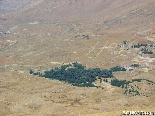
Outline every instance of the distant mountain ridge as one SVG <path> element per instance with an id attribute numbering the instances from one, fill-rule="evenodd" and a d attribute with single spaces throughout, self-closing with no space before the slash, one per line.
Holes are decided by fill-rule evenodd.
<path id="1" fill-rule="evenodd" d="M 97 24 L 102 28 L 100 33 L 107 31 L 110 33 L 115 31 L 117 34 L 120 33 L 125 33 L 129 32 L 132 34 L 143 34 L 145 35 L 155 33 L 153 30 L 154 30 L 155 20 L 155 1 L 153 0 L 100 0 L 49 0 L 40 0 L 32 1 L 26 0 L 22 6 L 22 1 L 19 5 L 19 9 L 18 7 L 13 11 L 15 11 L 14 16 L 16 15 L 15 20 L 19 20 L 22 16 L 23 18 L 21 19 L 38 20 L 42 20 L 46 21 L 53 20 L 64 22 L 75 22 L 73 21 Z M 20 1 L 16 0 L 14 2 L 14 3 L 18 3 Z M 18 13 L 18 16 L 15 14 Z"/>
<path id="2" fill-rule="evenodd" d="M 45 17 L 46 19 L 51 18 L 49 19 L 65 20 L 70 21 L 71 19 L 77 21 L 83 20 L 87 22 L 90 22 L 88 21 L 95 22 L 93 23 L 99 22 L 101 26 L 106 27 L 107 27 L 105 31 L 108 29 L 111 31 L 118 29 L 120 31 L 124 30 L 124 33 L 133 31 L 144 34 L 143 33 L 143 31 L 150 30 L 150 26 L 154 25 L 155 23 L 155 1 L 153 0 L 103 0 L 77 0 L 73 1 L 69 0 L 63 0 L 65 1 L 61 1 L 54 3 L 52 2 L 54 1 L 47 1 L 46 5 L 47 4 L 55 4 L 53 8 Z M 50 6 L 51 5 L 47 6 L 49 8 Z"/>

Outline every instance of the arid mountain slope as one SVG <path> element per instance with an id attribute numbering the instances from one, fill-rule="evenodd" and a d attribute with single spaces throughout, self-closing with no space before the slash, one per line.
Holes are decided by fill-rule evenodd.
<path id="1" fill-rule="evenodd" d="M 0 0 L 0 116 L 24 116 L 28 115 L 35 116 L 92 116 L 120 116 L 124 110 L 153 111 L 155 107 L 155 44 L 155 0 Z M 134 67 L 133 71 L 114 72 L 114 78 L 107 78 L 108 82 L 97 79 L 95 83 L 100 88 L 84 87 L 79 87 L 57 80 L 47 79 L 29 73 L 30 70 L 43 72 L 55 67 L 59 67 L 64 64 L 72 63 L 77 61 L 88 68 L 109 69 L 118 66 L 127 67 L 131 68 L 132 64 L 136 63 L 140 65 L 140 67 Z M 120 80 L 125 80 L 128 82 L 137 79 L 139 80 L 125 86 L 126 88 L 111 86 L 111 79 L 116 79 Z M 154 54 L 143 54 L 143 52 L 148 52 Z M 135 47 L 141 43 L 139 48 Z M 148 47 L 149 52 L 144 48 Z"/>
<path id="2" fill-rule="evenodd" d="M 124 33 L 141 34 L 150 34 L 155 32 L 153 32 L 155 21 L 155 14 L 154 12 L 155 8 L 155 4 L 154 0 L 100 0 L 60 0 L 56 1 L 52 0 L 48 0 L 26 1 L 20 1 L 16 0 L 13 2 L 11 2 L 11 10 L 8 10 L 7 5 L 9 4 L 7 4 L 0 8 L 5 9 L 3 10 L 2 10 L 1 14 L 9 15 L 8 11 L 9 12 L 17 11 L 10 15 L 11 20 L 21 21 L 17 23 L 23 23 L 29 20 L 47 21 L 52 20 L 60 21 L 64 22 L 72 22 L 77 21 L 84 22 L 87 24 L 91 23 L 95 25 L 97 23 L 99 32 L 103 33 L 104 32 L 116 32 L 120 34 Z M 3 19 L 7 16 L 2 16 Z M 5 2 L 5 0 L 2 1 Z M 18 5 L 19 7 L 16 6 Z"/>

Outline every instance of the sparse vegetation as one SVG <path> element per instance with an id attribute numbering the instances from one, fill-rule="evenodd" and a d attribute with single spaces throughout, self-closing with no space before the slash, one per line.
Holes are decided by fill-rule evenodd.
<path id="1" fill-rule="evenodd" d="M 139 67 L 139 64 L 133 64 L 130 66 L 135 67 Z"/>
<path id="2" fill-rule="evenodd" d="M 147 54 L 153 54 L 153 52 L 146 48 L 143 48 L 141 49 L 142 53 Z"/>
<path id="3" fill-rule="evenodd" d="M 139 44 L 131 46 L 134 48 L 138 48 L 142 46 Z"/>
<path id="4" fill-rule="evenodd" d="M 140 43 L 137 44 L 132 46 L 132 48 L 139 48 L 143 46 L 145 47 L 149 44 L 138 44 Z"/>
<path id="5" fill-rule="evenodd" d="M 137 82 L 141 82 L 143 80 L 141 79 L 133 79 L 132 82 L 137 81 Z"/>
<path id="6" fill-rule="evenodd" d="M 136 85 L 133 86 L 132 83 L 130 86 L 130 83 L 136 82 L 134 81 L 141 82 L 143 80 L 148 81 L 148 82 L 153 84 L 155 83 L 151 81 L 146 79 L 134 79 L 131 81 L 121 80 L 115 79 L 111 81 L 111 85 L 115 86 L 120 87 L 123 89 L 124 87 L 125 91 L 124 94 L 129 94 L 133 96 L 138 96 L 136 95 L 141 96 L 139 95 L 147 96 L 143 94 L 145 93 L 141 93 L 137 90 L 141 90 L 141 88 L 140 88 Z"/>

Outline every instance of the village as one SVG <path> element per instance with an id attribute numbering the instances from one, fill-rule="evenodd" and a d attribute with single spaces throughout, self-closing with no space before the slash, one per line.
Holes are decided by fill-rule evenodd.
<path id="1" fill-rule="evenodd" d="M 135 40 L 132 41 L 128 40 L 129 41 L 124 41 L 117 45 L 120 47 L 121 51 L 122 49 L 127 51 L 128 54 L 125 55 L 129 58 L 129 60 L 127 64 L 123 64 L 122 67 L 129 71 L 140 71 L 147 72 L 155 68 L 155 59 L 154 55 L 155 49 L 155 44 L 152 42 L 144 40 L 145 41 L 135 42 Z"/>

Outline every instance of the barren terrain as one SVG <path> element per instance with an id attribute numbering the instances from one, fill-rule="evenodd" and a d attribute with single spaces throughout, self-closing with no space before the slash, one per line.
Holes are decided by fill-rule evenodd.
<path id="1" fill-rule="evenodd" d="M 122 115 L 123 111 L 155 111 L 155 82 L 155 11 L 155 0 L 21 0 L 0 0 L 0 112 L 0 116 L 24 116 L 28 115 L 33 116 L 108 116 L 118 116 Z M 64 64 L 72 63 L 77 61 L 86 66 L 86 68 L 94 67 L 103 69 L 118 66 L 125 66 L 139 63 L 140 67 L 135 67 L 133 71 L 118 72 L 114 72 L 114 78 L 130 81 L 133 79 L 144 79 L 140 82 L 134 82 L 130 84 L 128 89 L 133 88 L 141 93 L 139 97 L 132 94 L 124 94 L 125 90 L 120 87 L 111 86 L 110 82 L 102 82 L 96 81 L 95 84 L 101 87 L 98 88 L 92 87 L 77 87 L 67 83 L 36 76 L 29 74 L 29 70 L 40 71 L 50 70 L 53 67 L 58 67 Z M 138 44 L 148 44 L 146 47 L 154 54 L 144 54 L 140 53 L 141 49 L 145 47 L 143 46 L 136 48 L 131 47 Z M 149 83 L 146 79 L 151 81 L 154 83 Z M 123 41 L 127 41 L 126 45 Z"/>

